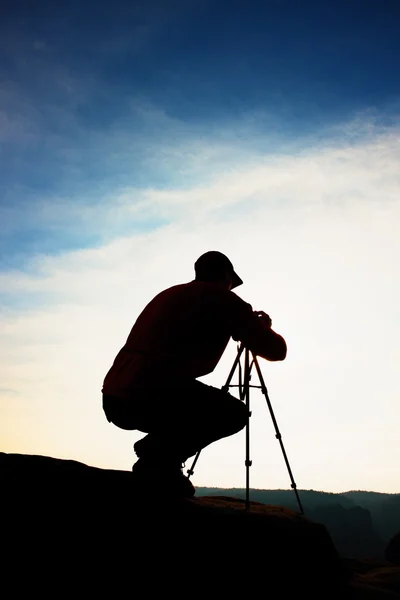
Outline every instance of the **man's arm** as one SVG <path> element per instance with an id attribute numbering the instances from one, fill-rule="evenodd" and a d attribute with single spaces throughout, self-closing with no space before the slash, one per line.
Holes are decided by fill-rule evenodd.
<path id="1" fill-rule="evenodd" d="M 257 311 L 253 313 L 261 324 L 264 331 L 258 335 L 260 335 L 260 340 L 254 339 L 254 341 L 250 340 L 248 347 L 256 354 L 270 361 L 281 361 L 286 358 L 287 350 L 286 342 L 281 335 L 272 330 L 272 320 L 267 314 L 262 311 Z M 251 346 L 254 342 L 254 348 Z"/>
<path id="2" fill-rule="evenodd" d="M 255 354 L 269 361 L 281 361 L 286 358 L 287 350 L 286 342 L 283 337 L 271 328 L 272 322 L 269 316 L 262 311 L 253 311 L 251 306 L 235 296 L 240 302 L 236 303 L 235 312 L 232 321 L 232 338 L 236 341 L 240 341 L 250 350 Z"/>

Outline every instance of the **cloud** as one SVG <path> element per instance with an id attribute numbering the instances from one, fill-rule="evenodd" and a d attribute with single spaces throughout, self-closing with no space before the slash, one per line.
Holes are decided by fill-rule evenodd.
<path id="1" fill-rule="evenodd" d="M 397 199 L 399 182 L 398 163 L 400 148 L 398 127 L 383 127 L 377 122 L 374 130 L 370 115 L 367 126 L 359 121 L 344 124 L 341 138 L 337 127 L 313 138 L 281 140 L 261 142 L 261 136 L 245 121 L 224 133 L 222 129 L 200 136 L 197 129 L 171 118 L 160 110 L 139 103 L 135 105 L 135 114 L 139 114 L 143 127 L 142 134 L 134 137 L 118 128 L 110 136 L 87 133 L 87 144 L 96 148 L 90 160 L 98 158 L 97 180 L 86 174 L 77 190 L 70 192 L 61 185 L 58 193 L 25 198 L 23 190 L 19 190 L 19 200 L 1 209 L 3 232 L 12 241 L 12 236 L 37 227 L 42 231 L 42 239 L 51 232 L 61 248 L 105 243 L 121 235 L 126 236 L 133 232 L 146 231 L 180 220 L 190 219 L 192 213 L 197 220 L 222 217 L 225 210 L 245 212 L 268 209 L 272 211 L 330 205 L 337 207 L 343 203 L 377 202 L 383 206 Z M 154 122 L 159 135 L 149 132 L 146 122 Z M 253 142 L 239 143 L 243 137 Z M 84 173 L 83 159 L 79 169 Z M 71 176 L 73 186 L 76 178 Z"/>
<path id="2" fill-rule="evenodd" d="M 301 202 L 302 209 L 306 206 L 313 207 L 323 204 L 332 203 L 337 205 L 343 202 L 363 202 L 368 201 L 387 202 L 396 201 L 400 182 L 397 166 L 400 153 L 400 141 L 397 134 L 383 135 L 366 144 L 345 148 L 328 147 L 318 148 L 312 147 L 293 157 L 276 155 L 260 157 L 254 167 L 242 169 L 237 166 L 233 171 L 221 176 L 210 185 L 193 189 L 175 190 L 147 190 L 141 202 L 133 202 L 135 190 L 131 197 L 132 211 L 151 210 L 163 213 L 176 210 L 180 215 L 185 214 L 195 207 L 196 214 L 203 211 L 205 214 L 234 206 L 239 203 L 246 202 L 251 203 L 252 210 L 257 203 L 267 204 L 272 208 L 295 206 Z M 129 204 L 129 195 L 125 191 L 124 202 Z"/>

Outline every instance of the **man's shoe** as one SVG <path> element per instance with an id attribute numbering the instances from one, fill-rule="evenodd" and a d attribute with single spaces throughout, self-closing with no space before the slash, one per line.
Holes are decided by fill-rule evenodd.
<path id="1" fill-rule="evenodd" d="M 195 488 L 188 478 L 183 474 L 182 469 L 178 466 L 161 464 L 161 466 L 153 461 L 151 461 L 141 458 L 132 466 L 133 481 L 146 492 L 159 492 L 161 488 L 164 492 L 181 497 L 192 497 L 195 493 Z"/>

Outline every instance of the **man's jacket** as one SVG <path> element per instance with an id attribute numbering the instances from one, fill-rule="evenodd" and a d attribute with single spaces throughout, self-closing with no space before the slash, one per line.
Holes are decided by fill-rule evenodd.
<path id="1" fill-rule="evenodd" d="M 104 394 L 125 398 L 130 398 L 136 389 L 150 386 L 161 387 L 177 384 L 187 379 L 197 378 L 209 374 L 214 370 L 231 338 L 242 343 L 256 354 L 268 360 L 283 360 L 286 355 L 286 344 L 283 338 L 271 329 L 265 328 L 260 319 L 254 312 L 251 306 L 233 292 L 223 289 L 220 285 L 209 282 L 194 281 L 174 286 L 158 294 L 144 309 L 133 326 L 125 344 L 119 352 L 105 378 L 102 390 Z"/>

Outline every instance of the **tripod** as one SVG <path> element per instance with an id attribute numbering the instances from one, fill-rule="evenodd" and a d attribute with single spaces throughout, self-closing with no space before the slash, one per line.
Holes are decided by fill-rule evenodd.
<path id="1" fill-rule="evenodd" d="M 249 492 L 250 472 L 250 467 L 253 463 L 250 459 L 250 388 L 260 388 L 265 397 L 271 416 L 276 433 L 275 437 L 278 439 L 289 474 L 291 482 L 291 487 L 295 493 L 299 507 L 300 513 L 304 515 L 304 512 L 284 447 L 281 434 L 277 424 L 267 390 L 256 355 L 251 352 L 252 358 L 250 363 L 250 350 L 246 348 L 242 342 L 238 349 L 237 356 L 225 384 L 222 388 L 222 391 L 228 392 L 229 387 L 239 387 L 239 392 L 240 400 L 244 401 L 248 410 L 248 415 L 246 427 L 246 457 L 245 461 L 246 471 L 246 511 L 250 508 Z M 259 386 L 250 384 L 251 376 L 251 371 L 254 365 L 260 382 Z M 202 451 L 198 451 L 193 462 L 191 467 L 187 472 L 189 478 L 194 472 L 194 468 Z M 239 371 L 238 384 L 232 386 L 231 381 L 237 367 Z M 244 375 L 242 371 L 241 357 L 244 351 Z"/>

